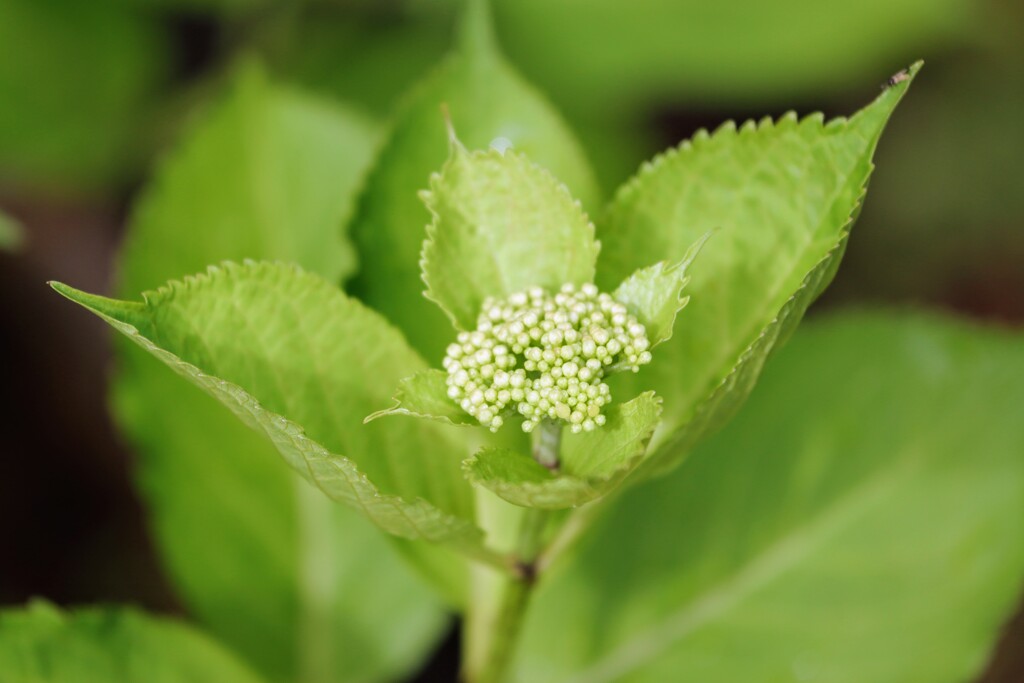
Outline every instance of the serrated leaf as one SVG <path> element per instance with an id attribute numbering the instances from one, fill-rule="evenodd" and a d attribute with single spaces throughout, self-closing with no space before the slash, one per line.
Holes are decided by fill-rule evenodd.
<path id="1" fill-rule="evenodd" d="M 728 428 L 706 442 L 673 474 L 629 491 L 611 507 L 567 563 L 555 567 L 534 598 L 525 628 L 517 680 L 541 683 L 695 680 L 711 683 L 808 679 L 841 683 L 921 681 L 951 683 L 974 679 L 1017 602 L 1024 569 L 1024 425 L 1018 414 L 1024 398 L 1024 344 L 1021 335 L 990 331 L 938 319 L 902 314 L 858 314 L 810 324 L 774 360 L 745 408 Z"/>
<path id="2" fill-rule="evenodd" d="M 54 289 L 93 312 L 182 375 L 220 400 L 248 425 L 266 435 L 292 467 L 334 499 L 350 505 L 386 531 L 404 538 L 442 542 L 471 551 L 478 549 L 479 533 L 473 525 L 472 492 L 458 473 L 458 447 L 430 422 L 408 421 L 382 426 L 361 424 L 369 406 L 384 399 L 389 386 L 422 367 L 423 362 L 385 321 L 323 280 L 292 265 L 251 262 L 244 265 L 228 263 L 144 295 L 144 303 L 124 302 L 88 294 L 55 282 Z"/>
<path id="3" fill-rule="evenodd" d="M 652 348 L 671 338 L 677 315 L 688 303 L 688 297 L 682 296 L 689 279 L 686 271 L 710 235 L 709 232 L 692 245 L 682 260 L 671 266 L 663 261 L 636 271 L 619 285 L 613 295 L 616 300 L 623 303 L 645 328 Z"/>
<path id="4" fill-rule="evenodd" d="M 423 200 L 435 219 L 427 229 L 421 262 L 427 298 L 439 305 L 459 330 L 474 330 L 484 302 L 489 297 L 503 298 L 536 285 L 553 292 L 568 282 L 578 285 L 592 281 L 599 246 L 594 239 L 594 228 L 566 187 L 548 172 L 530 162 L 525 156 L 509 151 L 468 152 L 455 142 L 451 157 L 440 173 L 432 178 L 430 191 L 423 194 Z"/>
<path id="5" fill-rule="evenodd" d="M 173 619 L 150 616 L 131 608 L 85 608 L 66 613 L 43 601 L 35 601 L 23 608 L 10 608 L 0 611 L 0 668 L 5 680 L 14 683 L 67 683 L 147 681 L 153 683 L 194 683 L 198 681 L 216 681 L 220 683 L 257 683 L 260 679 L 219 644 L 183 623 Z"/>
<path id="6" fill-rule="evenodd" d="M 839 118 L 826 124 L 820 115 L 798 121 L 794 114 L 736 128 L 729 123 L 711 135 L 703 133 L 648 165 L 619 192 L 598 232 L 604 246 L 598 268 L 599 281 L 610 287 L 637 268 L 660 258 L 678 258 L 696 238 L 717 227 L 722 228 L 703 250 L 687 289 L 691 299 L 684 321 L 677 325 L 672 339 L 658 348 L 652 364 L 633 380 L 623 379 L 618 392 L 652 387 L 666 400 L 665 424 L 652 445 L 657 451 L 649 460 L 650 471 L 664 471 L 676 465 L 702 436 L 729 419 L 752 388 L 769 353 L 792 332 L 809 304 L 827 285 L 836 269 L 872 169 L 871 157 L 885 124 L 920 65 L 915 65 L 903 80 L 849 120 Z"/>
<path id="7" fill-rule="evenodd" d="M 368 416 L 365 422 L 392 415 L 404 415 L 429 419 L 453 425 L 480 426 L 478 422 L 447 397 L 447 372 L 435 369 L 421 370 L 411 377 L 402 379 L 395 394 L 393 407 L 378 411 Z"/>
<path id="8" fill-rule="evenodd" d="M 584 155 L 563 122 L 546 101 L 518 76 L 499 54 L 491 32 L 485 3 L 475 0 L 468 4 L 456 51 L 442 67 L 416 89 L 398 114 L 392 131 L 369 178 L 352 228 L 362 266 L 351 290 L 395 323 L 427 358 L 440 358 L 451 337 L 444 315 L 422 297 L 419 258 L 429 214 L 415 197 L 448 156 L 448 139 L 440 109 L 444 103 L 460 139 L 468 149 L 487 149 L 493 141 L 502 138 L 559 178 L 586 207 L 593 207 L 597 200 L 596 185 Z"/>
<path id="9" fill-rule="evenodd" d="M 591 432 L 564 435 L 561 453 L 561 465 L 558 472 L 549 471 L 528 455 L 505 448 L 485 448 L 464 463 L 463 468 L 470 480 L 489 489 L 507 501 L 520 506 L 550 509 L 559 509 L 578 506 L 597 499 L 609 492 L 642 463 L 650 439 L 657 425 L 661 411 L 661 401 L 650 391 L 624 404 L 618 404 L 608 411 L 607 424 Z"/>
<path id="10" fill-rule="evenodd" d="M 418 664 L 445 626 L 441 603 L 396 553 L 394 543 L 350 508 L 334 504 L 292 472 L 265 436 L 249 429 L 217 401 L 175 374 L 126 338 L 116 347 L 119 365 L 113 384 L 114 415 L 139 455 L 139 479 L 157 546 L 180 597 L 204 626 L 274 680 L 378 680 L 400 677 Z M 374 127 L 342 106 L 276 85 L 251 66 L 236 79 L 222 99 L 200 112 L 144 191 L 134 211 L 120 265 L 119 291 L 124 299 L 225 259 L 257 258 L 293 261 L 334 279 L 352 262 L 340 230 L 377 136 Z M 457 557 L 447 557 L 448 572 L 420 556 L 435 549 L 427 546 L 414 561 L 457 604 L 466 571 Z M 361 647 L 350 647 L 356 632 Z"/>

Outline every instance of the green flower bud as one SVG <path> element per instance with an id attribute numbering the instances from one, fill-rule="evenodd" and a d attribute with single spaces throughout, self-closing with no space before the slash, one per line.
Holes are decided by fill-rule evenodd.
<path id="1" fill-rule="evenodd" d="M 608 370 L 637 370 L 651 360 L 645 327 L 629 314 L 625 306 L 589 283 L 578 288 L 568 283 L 553 295 L 538 287 L 513 294 L 503 300 L 489 299 L 484 303 L 475 331 L 459 333 L 456 343 L 449 344 L 443 364 L 447 372 L 448 396 L 457 402 L 464 410 L 495 432 L 507 417 L 519 413 L 524 419 L 522 429 L 529 433 L 545 418 L 567 424 L 573 432 L 590 431 L 606 423 L 601 409 L 611 401 L 609 386 L 602 381 Z"/>

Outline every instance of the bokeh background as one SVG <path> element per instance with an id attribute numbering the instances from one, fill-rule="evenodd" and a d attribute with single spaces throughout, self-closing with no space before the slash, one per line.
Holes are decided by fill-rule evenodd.
<path id="1" fill-rule="evenodd" d="M 37 594 L 63 604 L 103 601 L 131 602 L 162 613 L 183 611 L 147 537 L 145 511 L 132 488 L 133 454 L 111 424 L 105 401 L 112 343 L 105 326 L 56 297 L 43 283 L 55 278 L 89 291 L 109 291 L 127 211 L 155 162 L 198 106 L 217 93 L 240 58 L 260 60 L 277 79 L 341 100 L 384 122 L 404 91 L 432 68 L 449 47 L 457 3 L 437 0 L 0 0 L 0 245 L 0 354 L 0 605 L 18 604 Z M 829 307 L 876 304 L 927 306 L 1012 326 L 1024 325 L 1024 4 L 1016 0 L 801 0 L 710 2 L 698 0 L 498 0 L 494 9 L 497 33 L 511 61 L 561 109 L 586 145 L 606 193 L 629 176 L 642 160 L 707 126 L 786 112 L 848 114 L 872 98 L 886 77 L 920 57 L 927 65 L 882 139 L 871 189 L 838 278 L 810 315 Z M 1007 683 L 1024 681 L 1024 617 L 1018 616 L 1006 633 L 983 681 Z M 454 635 L 423 672 L 420 680 L 453 680 L 457 657 Z"/>

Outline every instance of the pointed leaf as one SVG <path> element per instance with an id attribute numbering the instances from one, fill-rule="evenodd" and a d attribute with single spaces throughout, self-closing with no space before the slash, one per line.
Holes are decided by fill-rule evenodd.
<path id="1" fill-rule="evenodd" d="M 362 419 L 369 407 L 384 400 L 392 384 L 423 367 L 423 362 L 382 319 L 323 280 L 294 266 L 267 263 L 226 264 L 144 295 L 144 303 L 123 302 L 87 294 L 57 283 L 56 290 L 93 312 L 182 375 L 219 399 L 249 426 L 267 435 L 292 467 L 334 499 L 350 505 L 386 531 L 405 538 L 442 542 L 472 552 L 478 552 L 479 533 L 473 525 L 472 492 L 459 473 L 458 447 L 431 423 L 416 421 L 363 425 Z"/>
<path id="2" fill-rule="evenodd" d="M 456 52 L 429 79 L 416 88 L 396 118 L 395 125 L 368 180 L 352 229 L 362 266 L 352 291 L 395 323 L 428 359 L 440 359 L 451 336 L 444 315 L 422 295 L 419 260 L 429 214 L 415 196 L 450 155 L 440 106 L 445 105 L 460 139 L 468 149 L 487 149 L 494 140 L 503 139 L 564 182 L 585 207 L 594 208 L 598 198 L 594 179 L 579 145 L 550 105 L 505 62 L 494 42 L 484 1 L 468 2 Z"/>
<path id="3" fill-rule="evenodd" d="M 11 608 L 0 611 L 0 668 L 5 680 L 14 683 L 71 683 L 129 681 L 151 681 L 155 683 L 194 683 L 198 681 L 216 681 L 220 683 L 257 683 L 260 679 L 219 644 L 177 620 L 150 616 L 131 608 L 90 608 L 64 612 L 45 602 L 36 601 L 23 608 Z"/>
<path id="4" fill-rule="evenodd" d="M 688 251 L 683 260 L 670 267 L 665 261 L 637 270 L 618 286 L 613 295 L 615 299 L 625 304 L 631 313 L 645 326 L 652 348 L 671 338 L 677 314 L 689 301 L 682 293 L 689 280 L 687 270 L 710 235 L 709 233 L 699 239 Z"/>
<path id="5" fill-rule="evenodd" d="M 651 391 L 623 404 L 616 405 L 609 412 L 607 424 L 593 431 L 577 434 L 565 433 L 562 446 L 560 471 L 556 473 L 545 468 L 528 455 L 504 448 L 486 448 L 465 462 L 463 467 L 470 480 L 489 489 L 507 501 L 520 506 L 555 509 L 578 506 L 604 496 L 641 464 L 661 413 L 661 401 Z"/>
<path id="6" fill-rule="evenodd" d="M 703 250 L 687 289 L 692 302 L 670 341 L 658 348 L 651 366 L 638 376 L 624 379 L 620 392 L 654 387 L 666 401 L 665 426 L 651 446 L 657 450 L 649 462 L 651 472 L 676 466 L 696 441 L 732 416 L 756 381 L 767 355 L 792 332 L 809 304 L 827 285 L 836 269 L 872 169 L 871 156 L 887 121 L 920 65 L 914 66 L 906 79 L 882 93 L 877 100 L 849 120 L 838 119 L 825 124 L 819 115 L 799 121 L 791 113 L 777 122 L 748 123 L 738 131 L 729 123 L 710 136 L 703 133 L 648 165 L 619 192 L 598 232 L 604 246 L 598 269 L 599 281 L 610 287 L 639 267 L 661 258 L 679 258 L 696 238 L 717 227 L 722 228 Z"/>
<path id="7" fill-rule="evenodd" d="M 571 558 L 542 582 L 527 618 L 517 680 L 538 683 L 581 681 L 595 683 L 694 680 L 705 682 L 820 680 L 841 683 L 921 681 L 948 683 L 974 680 L 1018 600 L 1024 569 L 1024 423 L 1018 414 L 1024 399 L 1024 337 L 931 318 L 901 314 L 859 314 L 808 325 L 775 359 L 745 408 L 730 426 L 704 444 L 673 474 L 628 491 L 608 511 Z"/>
<path id="8" fill-rule="evenodd" d="M 599 246 L 594 239 L 594 227 L 561 182 L 520 154 L 494 151 L 470 153 L 455 143 L 452 155 L 440 173 L 432 178 L 431 189 L 422 196 L 435 219 L 428 228 L 421 261 L 427 297 L 439 305 L 459 330 L 474 330 L 484 302 L 489 296 L 502 298 L 536 285 L 553 292 L 569 281 L 577 285 L 592 281 Z"/>
<path id="9" fill-rule="evenodd" d="M 396 544 L 350 508 L 334 504 L 292 472 L 268 440 L 239 421 L 229 410 L 126 339 L 121 340 L 113 389 L 114 416 L 138 454 L 139 481 L 155 539 L 165 567 L 184 603 L 208 630 L 275 680 L 380 680 L 403 676 L 419 663 L 446 625 L 441 602 L 396 552 Z M 243 71 L 220 100 L 198 113 L 181 140 L 161 164 L 135 208 L 119 263 L 121 298 L 132 298 L 184 273 L 199 272 L 209 264 L 242 257 L 295 261 L 327 278 L 336 278 L 354 261 L 340 231 L 377 138 L 373 127 L 343 106 L 278 86 L 251 66 Z M 417 561 L 457 604 L 466 576 L 461 560 L 450 555 L 448 573 Z"/>
<path id="10" fill-rule="evenodd" d="M 435 420 L 441 422 L 454 425 L 479 426 L 479 423 L 450 399 L 447 394 L 447 372 L 435 369 L 429 369 L 418 372 L 414 375 L 401 380 L 394 398 L 395 406 L 371 414 L 364 420 L 367 422 L 390 415 L 405 415 Z"/>

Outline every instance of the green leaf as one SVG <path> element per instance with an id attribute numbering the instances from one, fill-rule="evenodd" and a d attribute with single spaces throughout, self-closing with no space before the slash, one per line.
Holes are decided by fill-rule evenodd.
<path id="1" fill-rule="evenodd" d="M 423 193 L 423 200 L 435 219 L 428 228 L 421 263 L 427 298 L 441 306 L 459 330 L 474 330 L 485 299 L 492 297 L 503 298 L 536 285 L 555 292 L 565 283 L 582 284 L 592 281 L 599 245 L 594 241 L 594 227 L 565 186 L 545 170 L 531 163 L 525 156 L 509 151 L 468 152 L 454 140 L 452 155 L 440 173 L 432 178 L 430 191 Z"/>
<path id="2" fill-rule="evenodd" d="M 615 487 L 642 462 L 661 413 L 661 402 L 651 391 L 623 404 L 616 405 L 609 411 L 607 424 L 593 431 L 576 434 L 566 433 L 562 445 L 560 470 L 556 473 L 545 468 L 528 455 L 504 448 L 486 448 L 463 463 L 464 471 L 470 480 L 489 489 L 508 502 L 525 507 L 557 509 L 579 506 L 603 496 Z"/>
<path id="3" fill-rule="evenodd" d="M 6 0 L 0 4 L 0 44 L 5 48 L 0 64 L 0 178 L 51 193 L 108 190 L 110 182 L 124 182 L 127 171 L 144 157 L 145 126 L 153 120 L 153 105 L 168 75 L 172 50 L 165 28 L 145 7 L 117 2 Z"/>
<path id="4" fill-rule="evenodd" d="M 701 249 L 711 233 L 706 233 L 688 250 L 682 261 L 670 266 L 663 261 L 635 272 L 619 285 L 613 296 L 617 300 L 625 304 L 631 313 L 645 326 L 652 348 L 671 338 L 677 314 L 690 300 L 681 294 L 689 281 L 688 268 Z"/>
<path id="5" fill-rule="evenodd" d="M 651 445 L 658 451 L 649 459 L 650 471 L 665 471 L 678 463 L 702 436 L 729 419 L 752 388 L 769 353 L 792 332 L 806 309 L 833 277 L 873 166 L 871 158 L 884 126 L 920 65 L 915 65 L 906 79 L 882 93 L 877 100 L 850 119 L 838 119 L 825 124 L 820 114 L 798 121 L 793 113 L 776 122 L 747 123 L 738 130 L 729 122 L 712 135 L 703 133 L 648 165 L 620 191 L 598 229 L 603 248 L 598 268 L 599 282 L 611 287 L 636 268 L 661 258 L 679 259 L 694 241 L 711 229 L 722 228 L 702 251 L 688 287 L 691 301 L 671 340 L 658 348 L 652 364 L 639 375 L 622 380 L 618 392 L 654 388 L 665 400 L 665 425 Z"/>
<path id="6" fill-rule="evenodd" d="M 268 82 L 259 67 L 248 64 L 238 75 L 224 99 L 198 119 L 181 144 L 159 167 L 156 178 L 137 205 L 122 264 L 122 292 L 129 286 L 133 294 L 184 274 L 198 272 L 218 261 L 269 258 L 297 262 L 331 280 L 342 278 L 356 268 L 354 250 L 342 230 L 353 208 L 355 193 L 371 162 L 378 135 L 372 123 L 343 106 Z"/>
<path id="7" fill-rule="evenodd" d="M 908 59 L 908 54 L 927 46 L 937 52 L 973 42 L 977 35 L 990 35 L 999 14 L 986 14 L 970 0 L 866 0 L 854 3 L 816 3 L 805 0 L 781 0 L 767 4 L 750 0 L 729 4 L 709 4 L 700 0 L 640 0 L 626 4 L 613 0 L 591 0 L 586 3 L 553 3 L 542 0 L 496 0 L 496 22 L 511 59 L 569 113 L 571 118 L 647 114 L 655 107 L 749 107 L 752 103 L 819 100 L 848 93 L 850 88 Z"/>
<path id="8" fill-rule="evenodd" d="M 769 367 L 750 401 L 730 427 L 711 439 L 672 475 L 630 490 L 603 517 L 568 562 L 556 567 L 535 598 L 520 656 L 518 680 L 532 683 L 693 680 L 708 682 L 822 680 L 838 683 L 923 681 L 945 683 L 974 680 L 1017 602 L 1024 569 L 1024 424 L 1018 413 L 1024 399 L 1024 337 L 906 313 L 849 315 L 806 326 Z"/>
<path id="9" fill-rule="evenodd" d="M 361 424 L 368 407 L 383 400 L 388 387 L 421 368 L 424 362 L 384 320 L 323 280 L 294 266 L 252 262 L 242 265 L 227 263 L 144 295 L 144 303 L 124 302 L 84 293 L 57 282 L 53 286 L 58 292 L 93 312 L 182 375 L 220 400 L 249 426 L 265 433 L 292 467 L 334 499 L 350 505 L 386 531 L 404 538 L 443 542 L 472 551 L 477 548 L 479 532 L 473 525 L 472 491 L 459 474 L 458 446 L 430 422 L 404 421 L 386 426 Z"/>
<path id="10" fill-rule="evenodd" d="M 119 367 L 112 386 L 115 418 L 139 454 L 139 479 L 156 540 L 166 569 L 188 607 L 210 631 L 276 681 L 379 680 L 402 676 L 419 664 L 445 625 L 440 602 L 405 565 L 391 541 L 353 510 L 334 504 L 292 472 L 263 434 L 250 430 L 214 398 L 173 373 L 133 343 L 117 345 Z M 268 82 L 254 66 L 241 73 L 221 100 L 199 114 L 179 145 L 164 161 L 136 207 L 120 262 L 120 294 L 125 298 L 225 259 L 255 258 L 294 261 L 334 279 L 352 262 L 340 228 L 373 150 L 374 129 L 347 109 Z M 458 603 L 465 572 L 460 559 L 451 556 L 445 572 L 418 557 L 415 562 Z"/>
<path id="11" fill-rule="evenodd" d="M 474 419 L 447 396 L 447 374 L 444 370 L 428 369 L 401 380 L 394 398 L 395 406 L 371 414 L 363 422 L 369 422 L 378 418 L 393 415 L 405 415 L 429 419 L 453 425 L 480 426 L 479 422 Z"/>
<path id="12" fill-rule="evenodd" d="M 46 602 L 36 601 L 23 608 L 0 610 L 0 668 L 5 680 L 14 683 L 74 683 L 127 681 L 147 681 L 153 683 L 194 683 L 198 681 L 216 681 L 220 683 L 257 683 L 260 679 L 220 645 L 177 620 L 150 616 L 131 608 L 86 608 L 64 613 Z"/>
<path id="13" fill-rule="evenodd" d="M 451 336 L 443 314 L 422 297 L 419 258 L 429 214 L 415 197 L 448 156 L 448 140 L 440 108 L 446 104 L 455 129 L 468 149 L 485 149 L 501 137 L 563 181 L 586 208 L 597 204 L 596 184 L 582 151 L 557 114 L 501 57 L 491 34 L 485 2 L 474 0 L 468 4 L 456 51 L 441 68 L 414 90 L 397 116 L 394 127 L 367 182 L 352 229 L 358 247 L 362 267 L 351 291 L 392 320 L 427 358 L 440 359 Z"/>

